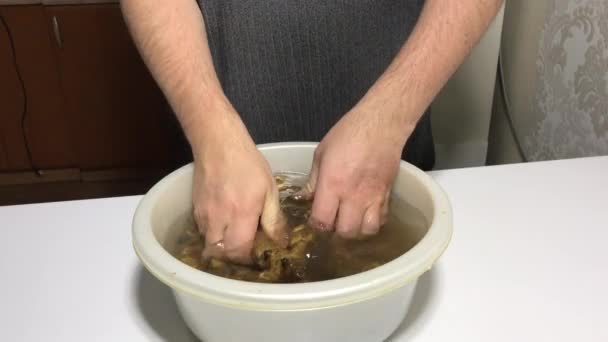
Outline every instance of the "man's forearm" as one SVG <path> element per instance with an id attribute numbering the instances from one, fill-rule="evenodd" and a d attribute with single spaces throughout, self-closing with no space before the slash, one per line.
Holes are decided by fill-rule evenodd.
<path id="1" fill-rule="evenodd" d="M 137 46 L 145 62 L 173 108 L 187 136 L 194 148 L 206 133 L 213 130 L 218 121 L 226 120 L 221 116 L 229 111 L 225 108 L 231 106 L 223 93 L 214 68 L 208 45 L 206 32 L 202 15 L 195 1 L 191 0 L 122 0 L 121 4 L 124 16 Z"/>
<path id="2" fill-rule="evenodd" d="M 392 114 L 391 123 L 399 125 L 404 132 L 411 131 L 422 114 L 484 33 L 502 5 L 503 0 L 427 0 L 423 11 L 413 32 L 389 67 L 365 96 L 379 97 L 383 101 L 397 101 L 392 107 L 399 108 Z"/>

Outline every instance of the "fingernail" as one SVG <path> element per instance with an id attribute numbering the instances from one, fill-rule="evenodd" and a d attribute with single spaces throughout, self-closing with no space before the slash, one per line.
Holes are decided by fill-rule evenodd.
<path id="1" fill-rule="evenodd" d="M 339 234 L 342 238 L 350 240 L 356 239 L 359 233 L 357 230 L 344 230 L 342 231 L 338 231 L 338 236 Z"/>
<path id="2" fill-rule="evenodd" d="M 203 259 L 214 258 L 219 258 L 221 259 L 224 253 L 224 249 L 225 249 L 223 240 L 221 240 L 217 242 L 206 246 L 203 250 Z"/>
<path id="3" fill-rule="evenodd" d="M 311 219 L 310 217 L 308 223 L 312 228 L 325 232 L 333 230 L 331 229 L 333 228 L 329 225 L 323 223 L 311 217 Z"/>
<path id="4" fill-rule="evenodd" d="M 292 200 L 297 201 L 306 201 L 312 199 L 313 195 L 309 192 L 304 190 L 301 190 L 295 193 L 290 196 Z"/>

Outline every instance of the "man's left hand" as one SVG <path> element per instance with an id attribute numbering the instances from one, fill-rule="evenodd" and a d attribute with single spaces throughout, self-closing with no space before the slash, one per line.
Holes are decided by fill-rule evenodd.
<path id="1" fill-rule="evenodd" d="M 394 121 L 401 116 L 393 114 L 386 102 L 375 99 L 361 102 L 342 118 L 327 134 L 316 149 L 310 176 L 305 192 L 314 196 L 312 212 L 310 222 L 313 227 L 323 230 L 335 230 L 341 237 L 354 238 L 376 234 L 387 219 L 390 192 L 398 170 L 403 148 L 412 130 Z"/>

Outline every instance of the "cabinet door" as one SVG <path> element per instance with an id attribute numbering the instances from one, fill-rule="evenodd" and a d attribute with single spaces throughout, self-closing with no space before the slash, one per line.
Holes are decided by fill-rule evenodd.
<path id="1" fill-rule="evenodd" d="M 52 169 L 75 167 L 76 161 L 71 142 L 68 121 L 65 111 L 64 100 L 50 34 L 46 22 L 46 17 L 43 5 L 33 6 L 7 6 L 1 10 L 10 30 L 14 41 L 15 53 L 20 74 L 24 83 L 27 102 L 27 106 L 24 119 L 25 138 L 30 149 L 33 166 L 39 169 Z M 12 84 L 12 92 L 21 91 L 21 86 Z M 11 98 L 21 101 L 21 96 Z M 13 131 L 21 132 L 20 128 Z"/>
<path id="2" fill-rule="evenodd" d="M 31 168 L 27 155 L 23 137 L 21 122 L 24 106 L 24 96 L 15 65 L 15 53 L 12 47 L 8 30 L 6 25 L 7 21 L 5 17 L 5 7 L 0 7 L 0 14 L 4 20 L 0 25 L 0 171 L 23 171 Z"/>
<path id="3" fill-rule="evenodd" d="M 170 167 L 184 158 L 179 147 L 179 127 L 161 93 L 139 56 L 123 20 L 119 6 L 114 4 L 46 7 L 48 25 L 56 38 L 55 49 L 68 111 L 74 132 L 79 166 L 85 169 Z"/>

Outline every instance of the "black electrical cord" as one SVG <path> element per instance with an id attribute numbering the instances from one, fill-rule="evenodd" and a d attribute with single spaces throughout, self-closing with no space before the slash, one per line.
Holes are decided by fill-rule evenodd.
<path id="1" fill-rule="evenodd" d="M 40 169 L 34 163 L 29 143 L 26 132 L 26 122 L 28 110 L 28 106 L 27 93 L 24 80 L 20 72 L 17 60 L 16 51 L 14 40 L 12 33 L 9 27 L 1 13 L 0 14 L 0 22 L 4 27 L 6 31 L 8 36 L 9 42 L 12 52 L 12 61 L 19 81 L 23 96 L 23 100 L 21 118 L 21 127 L 22 135 L 27 155 L 30 165 L 34 171 L 37 175 L 41 175 Z"/>
<path id="2" fill-rule="evenodd" d="M 502 98 L 504 105 L 505 115 L 515 143 L 517 149 L 524 163 L 529 161 L 526 155 L 521 141 L 517 131 L 516 131 L 512 116 L 511 105 L 507 92 L 506 88 L 506 84 L 504 76 L 503 64 L 502 55 L 499 55 L 498 66 L 498 74 L 500 90 L 500 94 Z"/>

